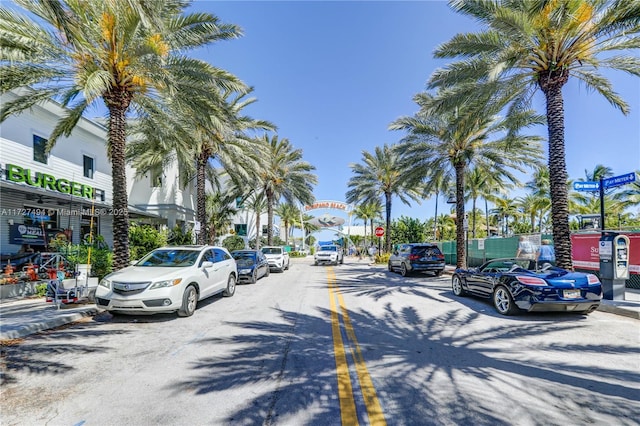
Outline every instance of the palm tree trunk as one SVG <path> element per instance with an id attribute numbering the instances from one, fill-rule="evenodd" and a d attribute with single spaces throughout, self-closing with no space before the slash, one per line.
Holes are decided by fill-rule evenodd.
<path id="1" fill-rule="evenodd" d="M 108 132 L 112 168 L 113 212 L 113 234 L 114 240 L 113 249 L 113 269 L 118 270 L 129 265 L 129 235 L 128 200 L 126 180 L 125 152 L 126 142 L 126 121 L 125 116 L 130 100 L 125 93 L 118 93 L 114 90 L 110 96 L 104 98 L 109 111 Z"/>
<path id="2" fill-rule="evenodd" d="M 438 225 L 438 203 L 439 191 L 436 191 L 435 197 L 435 201 L 434 222 L 434 240 L 439 240 L 437 223 Z"/>
<path id="3" fill-rule="evenodd" d="M 466 259 L 465 232 L 463 227 L 465 211 L 464 202 L 464 172 L 465 164 L 461 162 L 457 162 L 455 165 L 456 179 L 456 248 L 457 262 L 456 264 L 458 268 L 462 268 L 466 267 Z"/>
<path id="4" fill-rule="evenodd" d="M 265 192 L 267 200 L 267 211 L 268 215 L 267 234 L 267 245 L 273 245 L 273 212 L 273 192 L 267 189 Z"/>
<path id="5" fill-rule="evenodd" d="M 260 214 L 261 212 L 256 211 L 256 250 L 260 250 L 260 238 L 262 238 L 262 229 L 260 229 L 261 224 L 260 223 Z"/>
<path id="6" fill-rule="evenodd" d="M 476 198 L 473 198 L 472 203 L 472 238 L 475 238 L 476 236 Z"/>
<path id="7" fill-rule="evenodd" d="M 490 226 L 489 219 L 488 202 L 486 198 L 484 198 L 485 204 L 485 214 L 486 224 L 487 238 L 490 237 Z"/>
<path id="8" fill-rule="evenodd" d="M 391 244 L 391 237 L 390 232 L 391 226 L 391 219 L 392 197 L 392 192 L 386 192 L 385 195 L 386 207 L 385 205 L 386 211 L 386 219 L 385 223 L 386 227 L 385 234 L 385 252 L 390 254 Z"/>
<path id="9" fill-rule="evenodd" d="M 206 171 L 209 155 L 208 150 L 203 148 L 201 153 L 200 153 L 197 161 L 196 182 L 196 198 L 197 202 L 196 211 L 197 220 L 200 224 L 200 231 L 197 235 L 196 239 L 196 243 L 200 245 L 205 244 L 206 237 L 208 234 L 208 229 L 206 219 L 206 194 L 205 189 Z"/>
<path id="10" fill-rule="evenodd" d="M 562 87 L 569 75 L 559 74 L 540 77 L 540 85 L 546 97 L 546 112 L 548 124 L 549 146 L 549 157 L 548 161 L 550 188 L 552 202 L 551 215 L 557 266 L 565 269 L 572 270 L 571 247 L 571 236 L 568 217 L 568 197 L 567 182 L 568 178 L 566 170 L 564 134 L 564 116 Z"/>

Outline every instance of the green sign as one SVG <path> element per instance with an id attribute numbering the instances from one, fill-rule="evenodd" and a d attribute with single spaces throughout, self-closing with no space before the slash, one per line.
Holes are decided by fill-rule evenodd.
<path id="1" fill-rule="evenodd" d="M 51 175 L 45 173 L 39 172 L 32 173 L 30 169 L 11 164 L 6 164 L 6 180 L 17 183 L 24 183 L 28 185 L 58 192 L 63 194 L 67 194 L 90 199 L 94 199 L 95 191 L 93 187 L 80 183 L 71 181 L 63 178 L 58 179 Z"/>

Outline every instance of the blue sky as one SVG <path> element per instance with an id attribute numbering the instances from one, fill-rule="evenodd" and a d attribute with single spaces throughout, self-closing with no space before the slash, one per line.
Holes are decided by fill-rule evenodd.
<path id="1" fill-rule="evenodd" d="M 451 11 L 445 1 L 370 2 L 348 1 L 311 2 L 307 1 L 244 1 L 226 2 L 196 1 L 193 8 L 215 14 L 224 22 L 238 24 L 245 35 L 240 39 L 218 43 L 198 52 L 197 56 L 233 73 L 255 88 L 254 95 L 259 100 L 246 110 L 253 118 L 268 119 L 278 126 L 278 137 L 289 139 L 295 147 L 303 149 L 305 160 L 315 165 L 319 182 L 315 189 L 317 200 L 344 200 L 351 171 L 349 164 L 361 161 L 363 149 L 372 153 L 375 147 L 398 142 L 404 134 L 387 130 L 390 123 L 401 116 L 414 114 L 417 110 L 412 97 L 423 90 L 431 72 L 447 63 L 433 58 L 434 48 L 457 33 L 477 30 L 474 22 Z M 631 113 L 625 116 L 606 102 L 603 98 L 572 81 L 564 88 L 566 123 L 565 133 L 567 169 L 571 179 L 583 178 L 586 170 L 592 170 L 598 163 L 611 167 L 616 175 L 640 169 L 640 80 L 620 73 L 607 74 L 613 81 L 615 89 L 630 104 Z M 395 199 L 392 210 L 393 219 L 402 215 L 426 219 L 434 214 L 434 199 L 408 206 Z M 535 107 L 541 112 L 545 111 L 542 95 L 535 99 Z M 439 203 L 439 213 L 448 207 L 442 198 Z M 546 137 L 546 126 L 535 131 Z"/>

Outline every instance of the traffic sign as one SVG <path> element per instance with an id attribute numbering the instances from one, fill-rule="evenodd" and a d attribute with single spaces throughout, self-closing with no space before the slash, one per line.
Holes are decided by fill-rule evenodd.
<path id="1" fill-rule="evenodd" d="M 377 237 L 381 237 L 384 236 L 385 231 L 383 227 L 377 227 L 375 230 L 375 234 Z"/>
<path id="2" fill-rule="evenodd" d="M 604 188 L 615 187 L 634 182 L 636 179 L 636 173 L 632 172 L 626 174 L 617 176 L 610 178 L 604 179 L 602 180 Z"/>
<path id="3" fill-rule="evenodd" d="M 578 181 L 573 183 L 573 189 L 577 191 L 598 191 L 600 186 L 599 182 L 591 181 Z"/>

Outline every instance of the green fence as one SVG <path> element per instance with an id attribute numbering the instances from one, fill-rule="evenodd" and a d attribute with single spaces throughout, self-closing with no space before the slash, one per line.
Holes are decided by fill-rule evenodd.
<path id="1" fill-rule="evenodd" d="M 514 257 L 517 251 L 518 246 L 519 236 L 503 238 L 471 239 L 467 242 L 468 263 L 468 267 L 476 267 L 491 259 L 507 257 Z M 457 247 L 456 241 L 445 241 L 437 243 L 444 255 L 446 264 L 456 265 L 457 261 L 456 247 Z M 640 289 L 640 275 L 632 274 L 626 282 L 626 288 Z M 532 235 L 528 237 L 538 240 L 545 239 L 552 239 L 552 235 Z M 592 273 L 599 276 L 599 272 L 591 270 L 583 270 L 576 267 L 576 271 Z"/>

